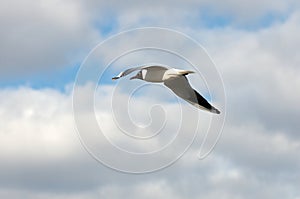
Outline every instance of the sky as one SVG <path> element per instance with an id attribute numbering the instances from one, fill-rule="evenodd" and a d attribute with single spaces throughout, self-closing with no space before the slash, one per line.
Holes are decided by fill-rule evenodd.
<path id="1" fill-rule="evenodd" d="M 263 0 L 243 1 L 225 0 L 149 1 L 55 0 L 33 1 L 1 0 L 0 5 L 0 157 L 0 198 L 67 199 L 83 198 L 136 199 L 140 198 L 193 199 L 214 199 L 218 198 L 243 199 L 247 198 L 300 199 L 300 136 L 299 132 L 300 102 L 300 59 L 298 55 L 300 43 L 300 3 L 295 0 Z M 192 106 L 177 98 L 163 86 L 144 84 L 140 81 L 130 81 L 125 78 L 116 83 L 109 80 L 112 76 L 129 67 L 150 62 L 160 62 L 181 68 L 191 68 L 188 62 L 167 52 L 150 49 L 121 55 L 124 49 L 137 47 L 147 40 L 177 50 L 198 64 L 199 74 L 189 76 L 191 84 L 222 111 L 222 118 L 226 117 L 221 137 L 211 153 L 200 161 L 197 156 L 200 147 L 210 123 L 218 118 L 206 112 L 194 110 Z M 154 27 L 183 33 L 201 45 L 205 50 L 199 51 L 191 43 L 178 39 L 176 34 L 138 34 L 115 38 L 114 35 L 130 30 L 140 30 L 145 27 Z M 132 152 L 149 153 L 154 149 L 169 146 L 169 151 L 159 153 L 152 159 L 131 159 L 112 150 L 105 138 Z M 161 128 L 165 131 L 152 142 L 142 139 L 135 142 L 125 139 L 122 132 L 130 132 L 134 136 L 151 136 Z M 83 65 L 92 70 L 82 76 L 85 81 L 95 77 L 94 82 L 82 81 L 75 90 L 75 112 L 73 90 L 77 73 L 82 71 Z M 135 174 L 117 171 L 159 167 L 161 162 L 168 166 L 154 172 Z M 93 139 L 95 128 L 100 129 L 106 137 Z M 110 162 L 115 169 L 101 163 L 97 157 L 103 157 L 105 162 Z M 88 125 L 92 117 L 98 126 Z M 206 70 L 209 65 L 215 68 L 212 73 Z M 194 141 L 190 142 L 196 131 L 197 135 Z M 222 85 L 225 89 L 225 96 L 222 95 Z M 89 104 L 92 95 L 96 100 Z M 168 145 L 171 138 L 175 144 Z M 78 132 L 79 127 L 84 127 L 83 131 Z M 185 153 L 177 158 L 188 147 Z"/>

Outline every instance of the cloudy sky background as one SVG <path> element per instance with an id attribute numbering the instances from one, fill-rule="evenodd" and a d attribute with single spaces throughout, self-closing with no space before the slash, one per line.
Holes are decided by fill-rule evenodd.
<path id="1" fill-rule="evenodd" d="M 300 102 L 300 59 L 298 55 L 300 43 L 300 10 L 298 0 L 282 0 L 238 1 L 227 0 L 223 1 L 162 1 L 140 2 L 99 1 L 63 0 L 59 1 L 5 0 L 0 2 L 0 122 L 0 198 L 9 198 L 160 198 L 174 199 L 193 198 L 229 198 L 233 199 L 248 198 L 275 198 L 300 199 L 300 138 L 299 134 Z M 201 161 L 196 158 L 199 143 L 196 142 L 183 158 L 168 168 L 152 174 L 133 175 L 116 172 L 98 163 L 83 148 L 76 133 L 72 109 L 72 86 L 77 71 L 84 58 L 95 45 L 112 35 L 121 31 L 145 26 L 156 26 L 175 29 L 189 35 L 204 46 L 214 61 L 224 80 L 227 98 L 227 119 L 221 139 L 211 155 Z M 106 123 L 105 129 L 115 129 L 114 123 Z M 109 96 L 101 95 L 103 101 L 108 100 Z M 141 99 L 137 106 L 141 106 L 145 103 Z"/>

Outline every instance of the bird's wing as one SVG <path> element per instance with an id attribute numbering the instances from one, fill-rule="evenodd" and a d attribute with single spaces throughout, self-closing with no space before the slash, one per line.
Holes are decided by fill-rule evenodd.
<path id="1" fill-rule="evenodd" d="M 118 79 L 127 75 L 137 70 L 141 70 L 143 69 L 155 67 L 156 68 L 168 69 L 168 68 L 161 66 L 140 66 L 138 67 L 130 68 L 120 73 L 119 75 L 112 78 L 114 80 Z"/>
<path id="2" fill-rule="evenodd" d="M 203 97 L 195 90 L 193 89 L 189 83 L 187 78 L 183 75 L 181 76 L 173 77 L 168 79 L 164 81 L 164 85 L 171 89 L 176 95 L 190 103 L 198 108 L 219 114 L 220 112 L 219 110 L 214 107 Z"/>

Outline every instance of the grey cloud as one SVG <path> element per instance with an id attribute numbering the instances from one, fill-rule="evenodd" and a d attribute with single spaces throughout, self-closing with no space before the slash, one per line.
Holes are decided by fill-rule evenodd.
<path id="1" fill-rule="evenodd" d="M 78 56 L 82 57 L 82 53 L 86 51 L 99 37 L 93 26 L 91 26 L 88 14 L 83 10 L 78 2 L 72 2 L 61 1 L 57 3 L 50 1 L 37 2 L 28 0 L 30 1 L 1 1 L 0 11 L 1 15 L 0 23 L 1 25 L 0 42 L 1 40 L 0 55 L 1 77 L 14 76 L 33 74 L 43 71 L 50 71 L 79 62 Z"/>
<path id="2" fill-rule="evenodd" d="M 2 27 L 0 52 L 1 56 L 1 73 L 3 78 L 9 75 L 15 75 L 36 73 L 46 70 L 52 70 L 79 62 L 84 58 L 82 53 L 86 53 L 88 49 L 99 40 L 100 36 L 96 29 L 97 24 L 100 24 L 100 31 L 105 31 L 101 24 L 110 21 L 116 25 L 116 30 L 123 30 L 128 28 L 135 27 L 140 24 L 151 26 L 164 25 L 162 26 L 171 27 L 167 24 L 178 24 L 182 29 L 192 26 L 197 26 L 205 21 L 201 16 L 202 10 L 212 10 L 212 15 L 217 15 L 217 13 L 224 13 L 221 15 L 229 15 L 233 14 L 235 20 L 250 20 L 265 13 L 279 13 L 279 15 L 286 15 L 291 5 L 296 3 L 293 1 L 287 1 L 283 2 L 279 1 L 255 1 L 247 4 L 243 3 L 238 3 L 229 0 L 221 3 L 214 1 L 187 1 L 183 3 L 171 1 L 161 2 L 152 2 L 150 3 L 137 1 L 119 3 L 118 1 L 89 1 L 88 3 L 84 1 L 73 1 L 72 3 L 65 1 L 61 1 L 57 4 L 50 1 L 46 1 L 42 3 L 38 3 L 34 1 L 25 1 L 21 2 L 5 1 L 1 1 L 1 18 L 0 23 Z M 109 28 L 112 24 L 106 24 Z M 166 13 L 176 13 L 171 15 Z"/>

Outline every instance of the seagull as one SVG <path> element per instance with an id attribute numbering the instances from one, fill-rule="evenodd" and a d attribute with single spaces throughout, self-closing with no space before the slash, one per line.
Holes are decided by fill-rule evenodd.
<path id="1" fill-rule="evenodd" d="M 118 75 L 112 78 L 112 80 L 116 80 L 129 74 L 135 71 L 140 71 L 136 75 L 131 77 L 130 80 L 137 79 L 143 80 L 148 82 L 157 83 L 164 83 L 164 85 L 170 89 L 179 97 L 196 107 L 203 110 L 211 112 L 211 113 L 220 114 L 220 112 L 217 108 L 213 107 L 210 103 L 195 90 L 191 86 L 186 76 L 191 73 L 195 73 L 194 71 L 171 68 L 163 66 L 153 65 L 145 65 L 147 66 L 142 66 L 128 69 L 122 72 Z"/>

